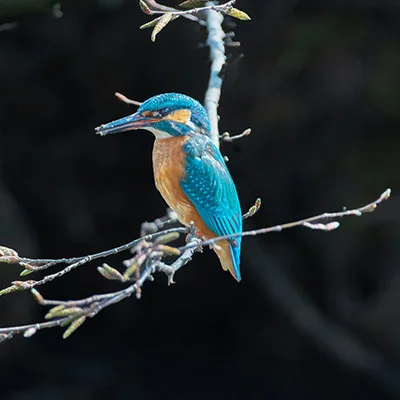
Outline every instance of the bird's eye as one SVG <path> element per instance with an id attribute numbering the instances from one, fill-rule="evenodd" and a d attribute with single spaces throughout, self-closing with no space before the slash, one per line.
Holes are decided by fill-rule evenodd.
<path id="1" fill-rule="evenodd" d="M 167 108 L 160 109 L 159 112 L 162 116 L 165 116 L 169 114 L 171 110 L 170 109 L 166 107 Z"/>
<path id="2" fill-rule="evenodd" d="M 157 111 L 153 111 L 147 110 L 142 112 L 142 116 L 148 118 L 160 118 L 161 116 L 161 114 Z"/>
<path id="3" fill-rule="evenodd" d="M 169 114 L 171 110 L 168 108 L 164 108 L 159 110 L 153 111 L 145 111 L 141 114 L 145 117 L 156 118 L 161 118 Z"/>

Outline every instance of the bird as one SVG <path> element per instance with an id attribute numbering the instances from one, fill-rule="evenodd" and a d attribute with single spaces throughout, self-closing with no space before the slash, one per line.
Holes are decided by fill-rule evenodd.
<path id="1" fill-rule="evenodd" d="M 235 235 L 226 240 L 221 240 L 211 246 L 219 258 L 223 270 L 228 270 L 237 281 L 241 280 L 240 264 L 242 221 L 241 207 L 236 187 L 220 151 L 210 138 L 210 122 L 205 108 L 196 100 L 186 95 L 178 93 L 163 93 L 152 97 L 142 103 L 134 114 L 122 118 L 99 126 L 95 130 L 97 134 L 104 135 L 139 129 L 143 129 L 152 132 L 155 137 L 152 156 L 155 185 L 168 205 L 177 215 L 179 221 L 188 228 L 193 222 L 197 236 L 204 240 L 212 239 L 219 236 Z"/>

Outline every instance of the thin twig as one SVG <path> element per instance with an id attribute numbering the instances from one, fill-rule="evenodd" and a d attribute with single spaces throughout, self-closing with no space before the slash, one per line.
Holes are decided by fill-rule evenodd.
<path id="1" fill-rule="evenodd" d="M 160 4 L 153 0 L 146 0 L 144 1 L 148 8 L 148 12 L 145 13 L 149 15 L 158 14 L 172 13 L 178 11 L 177 9 L 163 5 Z M 200 19 L 196 16 L 191 14 L 192 13 L 187 13 L 180 15 L 183 17 L 196 22 L 202 25 L 205 25 L 205 22 Z"/>
<path id="2" fill-rule="evenodd" d="M 64 318 L 52 321 L 45 322 L 26 325 L 11 327 L 4 328 L 0 328 L 0 343 L 5 340 L 10 339 L 15 335 L 27 332 L 33 328 L 35 332 L 44 329 L 56 327 L 61 325 L 68 317 L 64 317 Z M 25 336 L 28 337 L 30 336 Z"/>
<path id="3" fill-rule="evenodd" d="M 378 199 L 364 206 L 354 209 L 339 212 L 325 213 L 304 219 L 296 221 L 264 228 L 233 234 L 216 237 L 212 239 L 203 241 L 198 244 L 202 246 L 212 245 L 219 241 L 230 239 L 240 236 L 244 237 L 247 236 L 252 236 L 274 232 L 280 232 L 283 230 L 300 226 L 308 228 L 326 231 L 330 231 L 336 229 L 340 226 L 339 222 L 335 221 L 324 223 L 322 221 L 330 219 L 338 219 L 347 216 L 360 216 L 367 212 L 373 212 L 379 204 L 388 199 L 389 199 L 391 193 L 391 189 L 386 189 Z M 178 248 L 181 251 L 196 246 L 193 244 L 186 244 L 188 245 Z"/>
<path id="4" fill-rule="evenodd" d="M 57 308 L 64 307 L 59 310 L 59 314 L 54 313 L 55 319 L 52 321 L 14 327 L 0 328 L 0 342 L 9 339 L 18 334 L 24 334 L 25 337 L 33 336 L 37 331 L 62 325 L 77 313 L 76 319 L 81 316 L 92 318 L 108 306 L 115 304 L 129 297 L 134 293 L 140 298 L 141 292 L 141 288 L 146 280 L 152 280 L 152 273 L 156 270 L 163 272 L 167 275 L 169 285 L 173 283 L 173 279 L 175 272 L 188 263 L 198 246 L 185 250 L 173 264 L 169 265 L 161 262 L 157 262 L 153 264 L 149 263 L 141 273 L 137 281 L 124 289 L 111 293 L 95 295 L 79 300 L 70 300 L 66 301 L 56 300 L 45 300 L 36 289 L 32 289 L 32 293 L 40 305 L 47 306 L 56 306 Z M 200 239 L 191 234 L 189 242 L 199 243 Z M 68 316 L 60 315 L 66 311 L 72 311 Z M 47 315 L 52 318 L 50 311 Z M 69 326 L 73 323 L 72 319 Z"/>
<path id="5" fill-rule="evenodd" d="M 232 142 L 241 138 L 249 136 L 251 133 L 251 128 L 247 128 L 247 129 L 242 132 L 242 133 L 237 135 L 231 136 L 229 132 L 224 132 L 222 135 L 221 134 L 219 139 L 225 142 Z"/>
<path id="6" fill-rule="evenodd" d="M 144 103 L 134 100 L 130 99 L 122 94 L 118 92 L 115 92 L 114 95 L 121 101 L 131 105 L 139 106 Z"/>
<path id="7" fill-rule="evenodd" d="M 62 263 L 67 264 L 73 264 L 84 261 L 86 263 L 99 258 L 104 258 L 130 249 L 137 245 L 140 241 L 144 240 L 149 241 L 153 240 L 160 236 L 175 232 L 182 233 L 187 233 L 187 228 L 181 227 L 176 227 L 178 228 L 173 228 L 163 231 L 153 233 L 132 241 L 123 245 L 104 251 L 86 256 L 76 257 L 71 258 L 49 259 L 42 259 L 20 258 L 19 259 L 20 262 L 39 264 L 45 263 L 45 265 L 35 268 L 35 272 L 37 270 L 47 269 L 46 265 L 49 264 L 53 265 Z"/>
<path id="8" fill-rule="evenodd" d="M 214 5 L 214 4 L 202 7 L 193 8 L 191 9 L 182 11 L 174 9 L 168 11 L 169 14 L 183 16 L 197 14 L 200 12 L 207 11 L 223 11 L 230 8 L 234 4 L 236 0 L 232 0 L 220 5 Z M 164 14 L 167 12 L 164 10 L 151 10 L 151 14 Z"/>
<path id="9" fill-rule="evenodd" d="M 188 240 L 188 244 L 192 243 L 195 245 L 184 250 L 181 255 L 173 264 L 169 265 L 164 264 L 160 261 L 157 265 L 157 269 L 163 272 L 167 275 L 168 279 L 168 285 L 175 283 L 173 280 L 175 273 L 189 262 L 192 258 L 193 252 L 201 250 L 201 239 L 196 236 L 195 232 L 195 228 L 196 227 L 192 226 L 192 230 Z"/>
<path id="10" fill-rule="evenodd" d="M 52 259 L 38 259 L 22 258 L 16 257 L 16 263 L 21 263 L 25 268 L 28 266 L 32 272 L 45 269 L 58 264 L 69 264 L 59 271 L 45 276 L 40 280 L 13 281 L 12 285 L 0 291 L 0 295 L 3 295 L 18 291 L 28 290 L 38 286 L 43 285 L 53 280 L 61 277 L 79 267 L 96 259 L 103 258 L 131 249 L 135 246 L 144 241 L 150 241 L 169 234 L 176 233 L 186 233 L 189 231 L 184 227 L 178 227 L 146 235 L 121 246 L 94 254 L 86 256 L 70 258 Z M 0 256 L 0 262 L 2 262 L 3 256 Z"/>

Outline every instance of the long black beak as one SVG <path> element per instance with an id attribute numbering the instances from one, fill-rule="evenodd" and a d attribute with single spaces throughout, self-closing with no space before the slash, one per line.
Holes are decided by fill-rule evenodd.
<path id="1" fill-rule="evenodd" d="M 109 134 L 119 133 L 120 132 L 138 129 L 150 126 L 160 120 L 153 118 L 145 117 L 137 113 L 131 115 L 111 122 L 106 124 L 101 125 L 95 129 L 96 133 L 102 136 Z"/>

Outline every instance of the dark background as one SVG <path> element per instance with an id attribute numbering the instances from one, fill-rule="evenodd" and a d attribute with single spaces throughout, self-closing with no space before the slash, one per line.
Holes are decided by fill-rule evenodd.
<path id="1" fill-rule="evenodd" d="M 157 274 L 155 283 L 145 285 L 142 300 L 130 299 L 107 309 L 79 329 L 68 341 L 62 341 L 60 328 L 41 332 L 30 339 L 16 338 L 0 346 L 0 399 L 265 399 L 400 399 L 400 153 L 400 46 L 400 7 L 398 1 L 382 0 L 337 1 L 241 0 L 236 5 L 252 15 L 252 22 L 226 23 L 225 30 L 234 30 L 242 47 L 227 49 L 228 61 L 220 106 L 220 130 L 238 133 L 250 126 L 253 130 L 251 137 L 223 146 L 245 210 L 260 196 L 264 203 L 259 213 L 244 225 L 246 229 L 273 225 L 348 206 L 357 207 L 375 199 L 389 186 L 394 196 L 373 214 L 343 219 L 341 229 L 328 233 L 298 229 L 243 240 L 242 281 L 239 285 L 221 269 L 215 255 L 207 250 L 177 274 L 175 286 L 167 287 L 165 275 Z M 16 22 L 16 27 L 0 30 L 0 244 L 16 248 L 22 255 L 36 257 L 60 257 L 94 253 L 127 242 L 138 236 L 141 222 L 164 215 L 166 205 L 154 187 L 151 166 L 152 134 L 140 132 L 102 138 L 94 135 L 94 127 L 133 112 L 135 108 L 118 101 L 112 94 L 117 90 L 138 101 L 166 91 L 183 92 L 203 101 L 210 68 L 204 28 L 181 18 L 162 31 L 155 44 L 150 41 L 150 33 L 137 28 L 150 19 L 140 11 L 136 0 L 91 0 L 62 3 L 62 18 L 52 15 L 50 0 L 0 0 L 0 23 Z M 72 299 L 118 289 L 120 285 L 103 280 L 92 263 L 40 289 L 45 298 Z M 46 310 L 37 305 L 26 292 L 0 298 L 0 326 L 23 324 L 42 320 Z M 18 267 L 3 264 L 0 269 L 1 288 L 18 278 Z M 117 268 L 126 254 L 107 260 Z"/>

